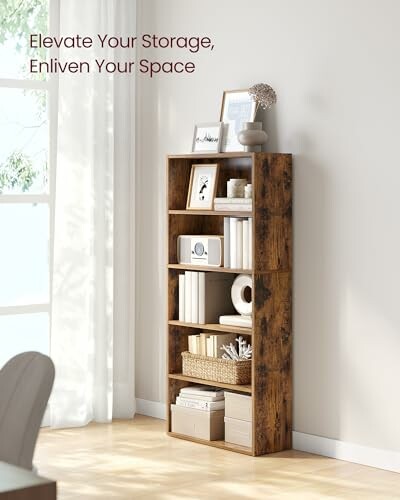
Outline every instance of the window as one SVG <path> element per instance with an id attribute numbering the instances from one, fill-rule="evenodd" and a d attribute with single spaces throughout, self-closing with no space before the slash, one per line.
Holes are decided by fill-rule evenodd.
<path id="1" fill-rule="evenodd" d="M 0 3 L 0 214 L 0 342 L 0 368 L 11 356 L 27 350 L 35 350 L 49 354 L 50 344 L 50 283 L 53 221 L 53 205 L 55 161 L 56 99 L 56 80 L 29 74 L 29 60 L 33 53 L 29 46 L 29 33 L 55 34 L 52 10 L 58 8 L 57 2 L 48 0 L 5 0 Z M 44 59 L 51 55 L 43 51 L 33 57 Z"/>

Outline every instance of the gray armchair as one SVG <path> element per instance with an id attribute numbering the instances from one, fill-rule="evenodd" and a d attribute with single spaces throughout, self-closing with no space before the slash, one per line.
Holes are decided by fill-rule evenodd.
<path id="1" fill-rule="evenodd" d="M 55 372 L 53 363 L 49 357 L 37 352 L 25 352 L 14 357 L 6 363 L 0 371 L 0 461 L 5 462 L 28 469 L 32 469 L 32 461 L 39 430 L 52 388 L 54 380 Z"/>

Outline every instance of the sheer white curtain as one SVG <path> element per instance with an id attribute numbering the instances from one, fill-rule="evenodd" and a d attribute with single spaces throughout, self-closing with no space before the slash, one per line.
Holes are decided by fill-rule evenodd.
<path id="1" fill-rule="evenodd" d="M 63 74 L 59 76 L 58 96 L 57 172 L 55 190 L 54 239 L 52 290 L 51 354 L 56 366 L 56 379 L 50 406 L 50 420 L 53 427 L 84 425 L 92 420 L 106 422 L 113 417 L 128 418 L 134 415 L 133 268 L 133 242 L 134 114 L 134 76 L 121 75 L 117 76 L 94 74 Z M 129 0 L 60 0 L 60 36 L 77 34 L 92 36 L 95 40 L 98 34 L 136 34 L 136 2 Z M 100 50 L 96 44 L 92 49 L 61 49 L 57 59 L 61 61 L 81 60 L 94 62 L 95 57 L 109 60 L 134 59 L 127 49 L 119 53 L 118 49 Z"/>

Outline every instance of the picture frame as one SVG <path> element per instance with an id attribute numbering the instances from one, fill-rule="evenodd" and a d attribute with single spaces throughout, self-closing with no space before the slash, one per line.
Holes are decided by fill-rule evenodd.
<path id="1" fill-rule="evenodd" d="M 191 170 L 188 195 L 187 200 L 187 210 L 213 210 L 214 203 L 214 199 L 216 195 L 219 170 L 219 164 L 214 163 L 212 164 L 193 164 Z"/>
<path id="2" fill-rule="evenodd" d="M 223 134 L 221 151 L 226 152 L 237 152 L 244 151 L 244 146 L 240 144 L 237 137 L 239 132 L 243 129 L 243 123 L 254 121 L 256 112 L 256 103 L 248 93 L 249 89 L 242 89 L 238 90 L 232 90 L 224 91 L 221 108 L 220 120 L 223 124 Z"/>
<path id="3" fill-rule="evenodd" d="M 192 152 L 201 153 L 217 153 L 220 151 L 222 138 L 222 122 L 210 122 L 208 123 L 204 123 L 196 124 L 194 129 L 194 133 L 192 147 Z"/>

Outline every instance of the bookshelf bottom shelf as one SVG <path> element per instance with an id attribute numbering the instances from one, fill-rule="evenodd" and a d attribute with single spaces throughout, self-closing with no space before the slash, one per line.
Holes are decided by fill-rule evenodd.
<path id="1" fill-rule="evenodd" d="M 228 450 L 247 455 L 253 456 L 252 449 L 247 447 L 242 446 L 220 440 L 216 441 L 210 441 L 197 438 L 190 436 L 169 431 L 167 433 L 169 436 L 201 444 L 217 448 Z"/>

